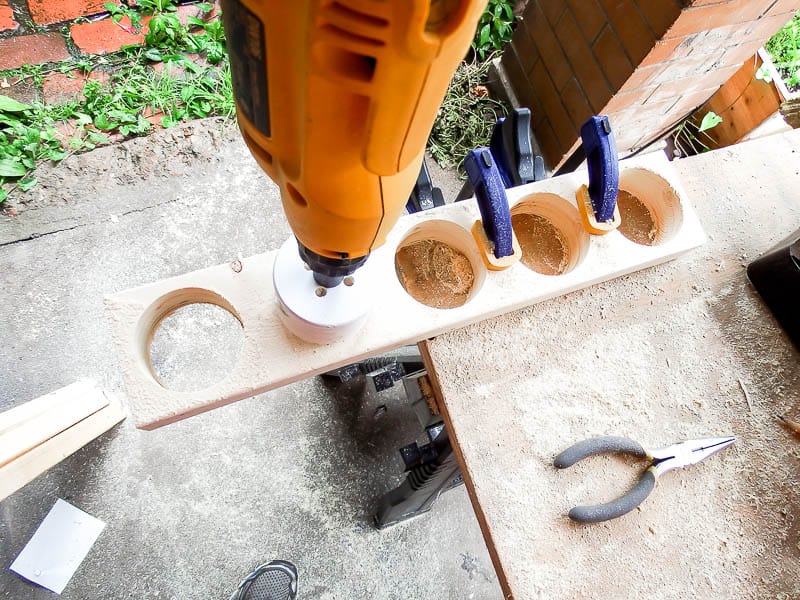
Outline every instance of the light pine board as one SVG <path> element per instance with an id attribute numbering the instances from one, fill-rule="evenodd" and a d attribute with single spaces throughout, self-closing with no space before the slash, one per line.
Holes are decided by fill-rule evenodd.
<path id="1" fill-rule="evenodd" d="M 243 259 L 241 272 L 235 272 L 230 265 L 219 265 L 114 294 L 107 298 L 107 313 L 110 320 L 130 406 L 137 427 L 151 429 L 318 374 L 346 364 L 454 329 L 664 262 L 705 242 L 705 235 L 688 198 L 663 155 L 659 153 L 624 162 L 622 176 L 632 167 L 644 167 L 663 176 L 676 191 L 682 203 L 682 223 L 670 240 L 653 247 L 634 244 L 618 232 L 589 239 L 583 261 L 573 271 L 557 277 L 537 274 L 518 263 L 504 272 L 480 272 L 481 287 L 463 307 L 441 311 L 418 303 L 405 292 L 395 275 L 394 256 L 397 246 L 413 229 L 441 219 L 462 228 L 468 245 L 462 249 L 476 265 L 481 262 L 468 231 L 480 214 L 474 199 L 401 218 L 384 246 L 370 257 L 372 272 L 381 279 L 373 308 L 362 329 L 350 338 L 325 346 L 307 343 L 290 334 L 279 321 L 277 304 L 272 285 L 272 267 L 275 251 Z M 175 305 L 208 300 L 234 308 L 244 327 L 244 341 L 237 365 L 223 380 L 200 392 L 181 392 L 165 389 L 151 375 L 147 348 L 150 325 Z M 575 207 L 575 191 L 587 181 L 584 171 L 508 190 L 511 208 L 538 193 L 558 194 Z"/>
<path id="2" fill-rule="evenodd" d="M 442 413 L 505 596 L 513 599 L 648 598 L 679 600 L 686 598 L 800 598 L 798 523 L 800 516 L 800 442 L 775 416 L 800 417 L 800 356 L 746 279 L 745 265 L 800 227 L 800 130 L 735 146 L 674 163 L 683 184 L 695 201 L 710 240 L 705 246 L 673 262 L 635 275 L 440 335 L 424 345 L 429 374 L 439 385 Z M 592 435 L 622 435 L 654 448 L 690 438 L 726 434 L 736 435 L 736 444 L 699 465 L 663 475 L 650 497 L 637 510 L 616 520 L 592 525 L 576 525 L 565 516 L 573 505 L 607 501 L 629 490 L 640 474 L 644 463 L 609 456 L 588 459 L 560 472 L 552 466 L 554 456 L 572 444 Z"/>

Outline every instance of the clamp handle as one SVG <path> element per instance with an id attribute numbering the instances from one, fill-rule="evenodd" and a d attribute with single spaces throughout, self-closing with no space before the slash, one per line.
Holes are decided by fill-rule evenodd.
<path id="1" fill-rule="evenodd" d="M 515 240 L 512 227 L 510 211 L 503 181 L 495 161 L 489 148 L 479 147 L 468 154 L 463 165 L 472 184 L 482 219 L 482 230 L 491 247 L 491 253 L 494 259 L 503 259 L 515 255 Z M 491 261 L 492 257 L 484 251 L 485 258 Z M 476 234 L 475 227 L 472 234 Z M 508 268 L 504 266 L 498 268 Z"/>
<path id="2" fill-rule="evenodd" d="M 619 188 L 619 170 L 617 148 L 608 117 L 604 115 L 590 117 L 581 127 L 581 137 L 587 160 L 589 179 L 588 191 L 595 219 L 599 223 L 605 223 L 613 220 Z"/>

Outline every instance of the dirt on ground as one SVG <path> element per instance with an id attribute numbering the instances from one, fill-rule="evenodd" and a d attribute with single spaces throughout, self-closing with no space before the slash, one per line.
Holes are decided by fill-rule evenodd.
<path id="1" fill-rule="evenodd" d="M 215 164 L 220 161 L 219 150 L 222 145 L 240 136 L 236 122 L 217 117 L 186 123 L 142 137 L 98 148 L 89 152 L 71 155 L 59 163 L 45 163 L 38 166 L 34 174 L 39 183 L 28 192 L 12 191 L 2 208 L 8 215 L 20 214 L 28 209 L 59 205 L 65 206 L 80 203 L 82 197 L 110 192 L 122 185 L 129 185 L 150 180 L 175 178 L 183 175 L 199 163 Z M 87 178 L 87 173 L 95 174 Z"/>

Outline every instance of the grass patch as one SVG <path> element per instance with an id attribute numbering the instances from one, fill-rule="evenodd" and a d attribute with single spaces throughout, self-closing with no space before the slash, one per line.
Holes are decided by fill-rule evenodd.
<path id="1" fill-rule="evenodd" d="M 445 97 L 436 117 L 428 143 L 428 150 L 442 168 L 457 167 L 462 178 L 465 176 L 463 169 L 463 160 L 469 152 L 479 146 L 485 146 L 489 144 L 492 132 L 498 118 L 507 115 L 507 109 L 503 103 L 490 97 L 486 86 L 487 74 L 493 55 L 483 62 L 462 63 L 456 71 L 450 83 Z"/>
<path id="2" fill-rule="evenodd" d="M 765 46 L 786 84 L 790 91 L 800 91 L 800 10 L 784 27 L 771 37 Z"/>
<path id="3" fill-rule="evenodd" d="M 145 33 L 145 46 L 124 49 L 118 53 L 62 63 L 48 67 L 30 66 L 10 71 L 0 71 L 0 79 L 22 79 L 40 87 L 46 75 L 55 72 L 68 73 L 72 76 L 85 77 L 94 72 L 111 73 L 106 82 L 87 79 L 80 99 L 55 105 L 37 101 L 26 105 L 0 94 L 0 204 L 14 188 L 26 191 L 37 184 L 32 173 L 38 161 L 47 160 L 58 162 L 73 153 L 94 149 L 98 144 L 108 143 L 107 134 L 117 133 L 127 136 L 145 135 L 152 130 L 154 122 L 166 128 L 186 120 L 215 116 L 233 117 L 235 110 L 223 26 L 218 14 L 207 20 L 189 16 L 188 25 L 182 25 L 176 16 L 176 0 L 140 0 L 137 10 L 111 3 L 105 4 L 115 22 L 127 16 L 136 28 L 141 26 L 143 16 L 152 16 Z M 205 14 L 212 9 L 211 5 L 197 4 L 198 10 Z M 164 68 L 153 69 L 160 62 Z M 60 127 L 70 122 L 71 128 Z"/>

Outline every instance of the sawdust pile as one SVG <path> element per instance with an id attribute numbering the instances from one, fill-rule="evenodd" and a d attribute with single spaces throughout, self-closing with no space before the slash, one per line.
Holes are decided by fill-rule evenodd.
<path id="1" fill-rule="evenodd" d="M 638 244 L 651 246 L 655 244 L 658 231 L 651 213 L 647 206 L 637 197 L 624 190 L 619 190 L 617 203 L 619 208 L 622 222 L 618 229 L 625 237 Z"/>
<path id="2" fill-rule="evenodd" d="M 400 248 L 395 257 L 396 272 L 401 283 L 408 293 L 418 301 L 433 308 L 453 308 L 464 305 L 473 286 L 475 277 L 470 261 L 463 253 L 437 240 L 421 240 Z"/>
<path id="3" fill-rule="evenodd" d="M 530 269 L 539 273 L 547 275 L 559 275 L 565 272 L 568 264 L 569 254 L 568 247 L 560 230 L 555 227 L 549 220 L 541 216 L 533 214 L 518 214 L 512 216 L 512 225 L 522 250 L 521 262 Z"/>

